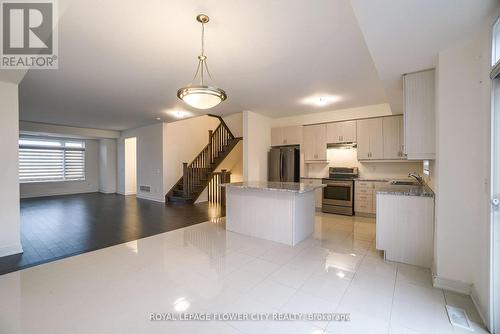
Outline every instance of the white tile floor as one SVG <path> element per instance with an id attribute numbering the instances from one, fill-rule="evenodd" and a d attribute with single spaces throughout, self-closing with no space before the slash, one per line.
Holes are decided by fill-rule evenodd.
<path id="1" fill-rule="evenodd" d="M 317 214 L 314 235 L 297 246 L 292 247 L 231 233 L 225 231 L 223 222 L 209 222 L 0 276 L 0 333 L 235 333 L 392 333 L 463 333 L 467 332 L 450 325 L 445 310 L 445 303 L 466 309 L 478 332 L 483 332 L 480 319 L 469 297 L 433 288 L 429 270 L 406 265 L 384 262 L 374 247 L 375 228 L 374 219 Z M 351 314 L 351 322 L 273 322 L 269 321 L 219 322 L 150 322 L 150 312 L 177 312 L 183 310 L 190 312 L 343 312 Z"/>

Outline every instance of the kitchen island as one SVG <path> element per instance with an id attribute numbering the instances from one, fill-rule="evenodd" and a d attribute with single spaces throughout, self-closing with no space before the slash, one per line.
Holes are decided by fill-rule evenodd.
<path id="1" fill-rule="evenodd" d="M 312 234 L 314 230 L 315 212 L 315 205 L 314 190 L 326 186 L 322 184 L 317 185 L 289 182 L 238 182 L 221 185 L 226 188 L 226 230 L 294 246 Z"/>

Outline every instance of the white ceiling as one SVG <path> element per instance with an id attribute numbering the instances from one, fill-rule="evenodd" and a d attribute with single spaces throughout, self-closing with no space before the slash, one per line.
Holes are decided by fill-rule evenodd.
<path id="1" fill-rule="evenodd" d="M 273 117 L 278 117 L 389 102 L 394 113 L 401 113 L 402 97 L 401 74 L 436 66 L 437 52 L 468 32 L 486 16 L 498 0 L 273 0 L 236 1 L 232 0 L 152 0 L 144 1 L 118 0 L 59 0 L 59 6 L 64 8 L 59 28 L 59 70 L 31 70 L 20 84 L 20 119 L 25 120 L 77 126 L 119 130 L 154 123 L 157 116 L 166 121 L 174 120 L 165 110 L 186 110 L 202 114 L 184 105 L 176 96 L 177 89 L 190 81 L 194 73 L 200 46 L 200 27 L 194 17 L 199 13 L 207 13 L 212 20 L 206 28 L 206 50 L 211 71 L 217 84 L 228 92 L 229 99 L 209 112 L 219 114 L 229 114 L 249 109 Z M 337 95 L 342 99 L 330 106 L 321 108 L 304 105 L 299 101 L 313 94 Z"/>
<path id="2" fill-rule="evenodd" d="M 476 28 L 480 26 L 499 4 L 499 0 L 351 0 L 352 6 L 355 13 L 388 98 L 393 113 L 402 113 L 403 100 L 402 81 L 402 74 L 437 67 L 438 52 L 445 49 L 457 41 L 474 33 Z"/>
<path id="3" fill-rule="evenodd" d="M 59 23 L 59 70 L 33 70 L 28 72 L 20 85 L 21 119 L 25 120 L 119 130 L 154 123 L 157 116 L 167 121 L 173 120 L 163 112 L 168 109 L 188 109 L 176 96 L 177 89 L 190 81 L 194 73 L 200 46 L 200 27 L 194 17 L 199 13 L 206 13 L 212 18 L 206 29 L 206 48 L 209 66 L 217 84 L 228 92 L 228 100 L 209 112 L 220 114 L 228 114 L 245 110 L 251 110 L 275 117 L 382 103 L 387 101 L 380 81 L 348 0 L 319 0 L 312 2 L 301 0 L 255 0 L 249 1 L 217 0 L 201 1 L 191 0 L 175 1 L 155 0 L 143 1 L 117 0 L 72 0 Z M 322 108 L 308 106 L 300 103 L 303 98 L 317 93 L 338 95 L 342 100 L 330 106 Z"/>

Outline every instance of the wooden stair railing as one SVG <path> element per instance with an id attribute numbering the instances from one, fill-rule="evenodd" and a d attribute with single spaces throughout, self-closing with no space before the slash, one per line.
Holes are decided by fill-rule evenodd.
<path id="1" fill-rule="evenodd" d="M 220 116 L 208 115 L 219 119 L 220 123 L 215 130 L 209 130 L 208 143 L 190 164 L 183 162 L 183 176 L 165 196 L 166 202 L 182 202 L 193 203 L 207 186 L 211 179 L 213 174 L 217 167 L 237 144 L 241 138 L 235 138 L 226 124 Z"/>
<path id="2" fill-rule="evenodd" d="M 231 172 L 225 171 L 227 170 L 222 169 L 221 172 L 217 172 L 213 173 L 212 177 L 208 185 L 208 201 L 212 203 L 219 204 L 224 207 L 225 205 L 225 188 L 220 186 L 222 184 L 231 182 Z"/>

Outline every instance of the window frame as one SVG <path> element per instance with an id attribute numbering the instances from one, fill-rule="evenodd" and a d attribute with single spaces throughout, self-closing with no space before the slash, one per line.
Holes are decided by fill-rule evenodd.
<path id="1" fill-rule="evenodd" d="M 27 135 L 20 135 L 18 142 L 18 177 L 20 185 L 21 184 L 58 183 L 77 182 L 86 181 L 87 176 L 86 159 L 87 161 L 86 141 L 83 139 L 65 138 L 53 137 L 42 137 Z M 63 152 L 62 161 L 62 178 L 57 179 L 35 180 L 37 179 L 25 180 L 21 180 L 21 168 L 20 164 L 21 160 L 21 149 L 26 149 L 55 150 L 59 150 Z M 81 160 L 82 164 L 82 178 L 72 178 L 68 177 L 66 170 L 68 163 L 67 152 L 74 152 L 79 151 L 83 152 Z M 38 142 L 53 142 L 61 144 L 57 146 L 29 144 L 22 144 L 22 140 Z M 80 145 L 80 147 L 72 147 L 66 145 L 73 144 L 76 143 Z"/>

